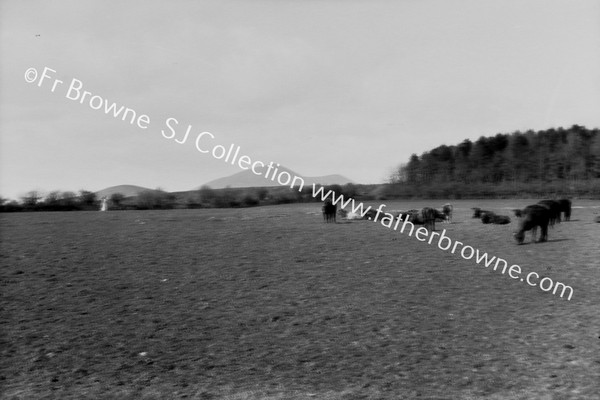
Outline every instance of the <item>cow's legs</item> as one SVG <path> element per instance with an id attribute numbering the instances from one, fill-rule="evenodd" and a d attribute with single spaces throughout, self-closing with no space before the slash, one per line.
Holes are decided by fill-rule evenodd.
<path id="1" fill-rule="evenodd" d="M 542 226 L 541 229 L 541 235 L 540 242 L 544 242 L 547 241 L 547 237 L 548 227 L 546 226 Z"/>

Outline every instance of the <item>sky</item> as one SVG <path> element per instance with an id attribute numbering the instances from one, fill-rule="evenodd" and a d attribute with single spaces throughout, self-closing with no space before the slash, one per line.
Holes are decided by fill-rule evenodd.
<path id="1" fill-rule="evenodd" d="M 196 149 L 195 138 L 202 132 L 211 132 L 199 141 L 202 150 L 233 144 L 252 160 L 279 163 L 306 177 L 339 173 L 358 183 L 381 183 L 414 153 L 419 154 L 443 144 L 450 145 L 500 133 L 582 125 L 591 128 L 600 128 L 600 0 L 384 0 L 120 1 L 42 1 L 4 0 L 0 2 L 0 197 L 17 199 L 29 192 L 96 190 L 124 183 L 171 191 L 192 190 L 209 181 L 236 173 L 242 169 Z M 105 113 L 104 102 L 133 110 L 137 118 L 147 114 L 149 123 L 133 121 Z M 165 121 L 176 118 L 174 139 Z M 181 140 L 190 125 L 190 139 L 181 145 L 174 140 Z"/>

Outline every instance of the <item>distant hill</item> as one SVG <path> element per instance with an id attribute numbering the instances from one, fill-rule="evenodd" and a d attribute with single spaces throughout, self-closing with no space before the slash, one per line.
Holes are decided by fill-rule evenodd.
<path id="1" fill-rule="evenodd" d="M 233 188 L 256 187 L 268 187 L 281 186 L 277 180 L 273 181 L 269 178 L 265 178 L 264 175 L 256 175 L 250 170 L 244 170 L 234 174 L 208 182 L 205 185 L 215 189 L 219 189 L 229 187 Z M 343 185 L 349 183 L 353 183 L 351 180 L 341 175 L 330 175 L 314 177 L 305 177 L 285 167 L 279 166 L 277 175 L 284 171 L 288 173 L 293 177 L 295 176 L 303 178 L 306 186 L 314 183 L 326 185 L 337 184 Z"/>
<path id="2" fill-rule="evenodd" d="M 134 185 L 117 185 L 100 190 L 95 193 L 97 198 L 108 197 L 116 193 L 120 193 L 127 197 L 136 196 L 140 193 L 144 191 L 153 191 L 153 189 L 143 187 Z"/>
<path id="3" fill-rule="evenodd" d="M 344 185 L 350 183 L 356 183 L 351 180 L 341 175 L 337 174 L 329 175 L 315 177 L 306 177 L 304 178 L 307 184 L 315 183 L 325 185 L 330 185 L 335 184 Z"/>

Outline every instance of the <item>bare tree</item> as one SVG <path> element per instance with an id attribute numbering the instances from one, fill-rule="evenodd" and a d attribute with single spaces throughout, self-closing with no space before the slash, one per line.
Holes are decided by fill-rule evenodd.
<path id="1" fill-rule="evenodd" d="M 122 207 L 122 201 L 124 200 L 125 196 L 121 193 L 113 193 L 110 197 L 110 199 L 109 199 L 115 207 L 120 208 Z"/>
<path id="2" fill-rule="evenodd" d="M 27 192 L 27 194 L 23 197 L 22 198 L 22 202 L 25 207 L 30 208 L 36 207 L 42 198 L 42 197 L 38 191 L 34 190 Z"/>

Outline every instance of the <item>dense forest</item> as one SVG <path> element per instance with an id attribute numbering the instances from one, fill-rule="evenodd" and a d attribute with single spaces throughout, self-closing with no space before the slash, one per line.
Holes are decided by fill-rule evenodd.
<path id="1" fill-rule="evenodd" d="M 420 156 L 413 154 L 408 162 L 400 165 L 390 180 L 395 188 L 388 190 L 390 197 L 424 196 L 429 197 L 475 197 L 561 195 L 588 196 L 600 196 L 600 129 L 589 130 L 577 124 L 567 129 L 560 128 L 537 131 L 515 132 L 511 134 L 498 134 L 492 137 L 480 137 L 475 143 L 467 139 L 457 145 L 442 145 L 424 153 Z"/>

